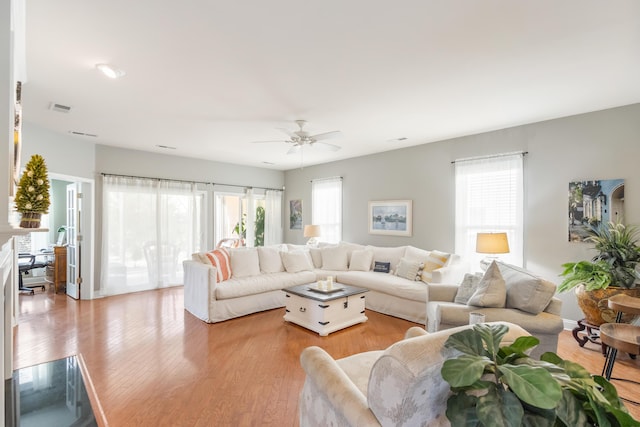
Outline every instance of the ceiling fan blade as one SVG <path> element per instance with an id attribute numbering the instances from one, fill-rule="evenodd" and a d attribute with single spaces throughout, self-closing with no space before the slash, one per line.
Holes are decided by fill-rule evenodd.
<path id="1" fill-rule="evenodd" d="M 284 128 L 275 128 L 283 132 L 290 137 L 294 137 L 296 136 L 295 132 L 292 131 L 288 129 Z"/>
<path id="2" fill-rule="evenodd" d="M 268 141 L 251 141 L 251 143 L 286 143 L 291 141 L 285 140 L 270 140 Z"/>
<path id="3" fill-rule="evenodd" d="M 341 149 L 341 147 L 336 145 L 324 142 L 319 141 L 313 144 L 313 145 L 326 150 L 331 151 L 337 151 Z"/>
<path id="4" fill-rule="evenodd" d="M 329 131 L 331 132 L 327 132 L 311 136 L 310 139 L 315 140 L 317 141 L 326 139 L 335 138 L 342 136 L 342 132 L 340 131 Z"/>
<path id="5" fill-rule="evenodd" d="M 295 145 L 289 149 L 286 154 L 288 155 L 293 154 L 294 154 L 300 151 L 301 147 L 301 145 Z"/>

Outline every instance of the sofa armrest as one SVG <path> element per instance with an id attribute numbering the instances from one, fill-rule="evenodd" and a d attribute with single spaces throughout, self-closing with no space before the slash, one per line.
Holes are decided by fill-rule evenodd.
<path id="1" fill-rule="evenodd" d="M 191 260 L 183 260 L 184 280 L 184 305 L 187 310 L 197 317 L 206 322 L 211 322 L 209 310 L 211 300 L 215 300 L 215 291 L 217 272 L 216 267 Z"/>
<path id="2" fill-rule="evenodd" d="M 424 328 L 415 326 L 408 329 L 405 334 L 404 339 L 408 339 L 413 338 L 420 336 L 427 335 L 428 333 Z"/>
<path id="3" fill-rule="evenodd" d="M 432 276 L 431 283 L 460 283 L 464 277 L 465 273 L 469 271 L 467 263 L 460 261 L 438 269 L 432 270 Z"/>
<path id="4" fill-rule="evenodd" d="M 367 399 L 328 353 L 319 347 L 312 346 L 303 350 L 300 357 L 301 364 L 307 376 L 304 382 L 311 381 L 323 396 L 314 396 L 314 398 L 325 398 L 333 409 L 346 419 L 351 426 L 363 426 L 380 425 L 368 406 Z"/>
<path id="5" fill-rule="evenodd" d="M 457 293 L 459 287 L 458 285 L 435 283 L 428 283 L 428 301 L 436 301 L 453 302 Z"/>
<path id="6" fill-rule="evenodd" d="M 544 312 L 545 312 L 556 315 L 561 316 L 562 306 L 562 302 L 559 298 L 555 297 L 553 297 L 547 306 L 544 310 Z"/>

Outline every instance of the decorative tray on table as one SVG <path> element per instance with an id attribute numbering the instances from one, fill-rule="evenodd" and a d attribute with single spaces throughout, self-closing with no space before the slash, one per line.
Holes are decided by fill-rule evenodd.
<path id="1" fill-rule="evenodd" d="M 330 294 L 335 292 L 342 291 L 344 288 L 340 285 L 336 285 L 334 284 L 332 288 L 333 289 L 321 289 L 315 286 L 309 286 L 308 290 L 312 291 L 325 294 Z"/>

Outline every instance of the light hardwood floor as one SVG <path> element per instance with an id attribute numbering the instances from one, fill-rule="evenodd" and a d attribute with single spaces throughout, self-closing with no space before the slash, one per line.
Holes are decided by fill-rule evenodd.
<path id="1" fill-rule="evenodd" d="M 206 324 L 183 310 L 183 288 L 179 287 L 88 301 L 77 301 L 49 290 L 31 295 L 20 295 L 19 325 L 15 328 L 14 369 L 21 368 L 81 353 L 97 399 L 92 400 L 100 425 L 128 426 L 297 426 L 298 396 L 304 380 L 304 373 L 299 364 L 299 354 L 306 346 L 319 345 L 336 358 L 363 351 L 384 348 L 400 339 L 413 323 L 367 310 L 369 321 L 323 337 L 282 320 L 283 310 L 271 310 L 216 324 Z M 594 373 L 600 373 L 604 360 L 597 345 L 589 344 L 580 349 L 568 332 L 563 332 L 559 349 L 560 356 L 578 362 Z M 614 370 L 614 377 L 639 378 L 640 362 L 622 355 Z M 638 400 L 640 385 L 615 382 L 620 394 Z M 640 406 L 627 405 L 636 419 L 640 418 Z M 101 412 L 107 421 L 100 420 Z"/>

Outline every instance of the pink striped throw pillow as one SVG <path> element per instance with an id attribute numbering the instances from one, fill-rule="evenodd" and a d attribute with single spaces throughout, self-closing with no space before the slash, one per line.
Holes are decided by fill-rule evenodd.
<path id="1" fill-rule="evenodd" d="M 228 279 L 231 277 L 231 271 L 230 256 L 228 251 L 224 248 L 220 248 L 206 253 L 206 256 L 209 261 L 217 270 L 217 279 L 218 283 L 219 283 Z"/>

